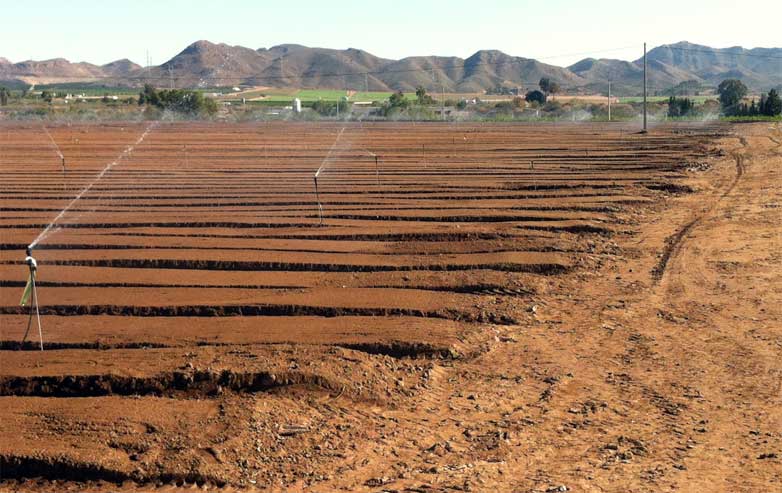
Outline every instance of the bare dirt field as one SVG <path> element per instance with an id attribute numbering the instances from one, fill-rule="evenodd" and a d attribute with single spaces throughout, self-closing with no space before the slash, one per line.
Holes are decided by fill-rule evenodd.
<path id="1" fill-rule="evenodd" d="M 779 125 L 670 125 L 637 135 L 632 127 L 613 124 L 533 125 L 271 123 L 267 124 L 125 123 L 50 126 L 51 142 L 39 123 L 0 123 L 0 491 L 210 490 L 327 491 L 782 491 L 782 132 Z M 29 315 L 18 303 L 28 274 L 23 251 L 69 203 L 69 209 L 35 248 L 45 351 L 38 351 L 37 330 L 21 345 Z M 94 181 L 79 201 L 72 199 Z"/>

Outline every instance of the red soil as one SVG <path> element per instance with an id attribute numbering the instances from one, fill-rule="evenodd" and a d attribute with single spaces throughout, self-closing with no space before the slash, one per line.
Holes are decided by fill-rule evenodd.
<path id="1" fill-rule="evenodd" d="M 736 273 L 756 262 L 714 247 L 703 257 L 686 243 L 693 230 L 704 236 L 721 207 L 742 207 L 735 190 L 748 194 L 772 174 L 777 130 L 745 126 L 742 147 L 723 126 L 660 128 L 644 136 L 615 125 L 563 125 L 349 124 L 324 165 L 341 124 L 245 124 L 162 123 L 71 208 L 35 250 L 46 352 L 35 351 L 35 340 L 19 345 L 27 324 L 26 310 L 17 306 L 26 277 L 24 249 L 74 196 L 143 132 L 144 124 L 54 126 L 50 131 L 66 158 L 66 174 L 38 125 L 0 124 L 0 162 L 3 181 L 0 226 L 0 462 L 4 490 L 44 490 L 65 479 L 68 487 L 101 490 L 111 481 L 127 491 L 180 482 L 268 489 L 359 490 L 485 489 L 543 491 L 564 484 L 575 491 L 642 491 L 715 484 L 705 465 L 726 450 L 747 455 L 743 467 L 719 462 L 720 472 L 773 490 L 780 443 L 779 412 L 741 386 L 749 410 L 740 426 L 755 420 L 770 457 L 756 460 L 748 442 L 728 429 L 730 398 L 719 395 L 720 382 L 710 377 L 698 385 L 699 372 L 717 371 L 733 334 L 726 325 L 731 316 L 758 317 L 757 338 L 779 341 L 771 324 L 779 310 L 765 305 L 762 317 L 748 307 L 715 315 L 741 287 Z M 741 352 L 727 357 L 740 374 L 730 381 L 739 387 L 758 374 L 779 375 L 778 346 L 741 339 Z M 756 235 L 769 235 L 775 227 L 766 214 L 752 223 Z M 323 165 L 318 181 L 324 224 L 320 225 L 312 174 Z M 694 330 L 710 323 L 718 329 L 719 343 Z M 773 210 L 760 201 L 747 207 L 760 216 Z M 702 351 L 709 365 L 688 360 L 688 351 Z M 767 237 L 753 248 L 773 259 Z M 754 167 L 745 169 L 725 153 L 744 156 Z M 685 260 L 699 264 L 697 277 L 684 267 Z M 772 286 L 780 281 L 778 269 L 766 274 Z M 707 307 L 699 298 L 707 292 L 717 300 Z"/>

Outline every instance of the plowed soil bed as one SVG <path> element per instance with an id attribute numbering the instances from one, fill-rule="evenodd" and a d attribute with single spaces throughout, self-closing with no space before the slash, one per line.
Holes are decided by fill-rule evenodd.
<path id="1" fill-rule="evenodd" d="M 110 123 L 48 126 L 54 146 L 39 125 L 0 123 L 0 462 L 1 490 L 45 490 L 52 487 L 131 490 L 196 483 L 208 488 L 404 490 L 484 488 L 492 482 L 502 490 L 558 487 L 544 456 L 512 480 L 501 476 L 522 466 L 521 431 L 544 419 L 524 406 L 545 406 L 556 388 L 565 386 L 567 359 L 542 348 L 512 356 L 496 348 L 525 344 L 526 333 L 544 325 L 554 334 L 579 330 L 580 310 L 595 314 L 597 296 L 613 304 L 612 289 L 602 284 L 622 265 L 639 291 L 665 279 L 678 221 L 665 222 L 685 196 L 710 198 L 722 175 L 695 176 L 725 161 L 731 129 L 722 125 L 664 126 L 642 135 L 620 125 L 333 124 Z M 35 248 L 44 350 L 40 351 L 36 324 L 23 342 L 30 310 L 18 304 L 28 274 L 23 251 L 66 208 Z M 496 394 L 492 399 L 460 392 L 481 379 L 482 370 L 492 374 L 494 390 L 513 384 L 520 399 L 531 392 L 541 397 L 515 409 Z M 654 448 L 627 440 L 603 453 L 622 452 Z M 641 489 L 656 489 L 639 474 L 630 474 Z M 616 476 L 605 475 L 602 490 L 610 490 Z M 643 240 L 648 228 L 657 228 L 653 240 Z M 476 409 L 493 425 L 481 426 Z M 457 441 L 448 427 L 462 427 Z M 484 477 L 468 472 L 484 466 Z"/>

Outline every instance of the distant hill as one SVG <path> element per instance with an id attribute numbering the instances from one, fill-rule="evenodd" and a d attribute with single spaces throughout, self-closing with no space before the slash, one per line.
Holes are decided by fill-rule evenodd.
<path id="1" fill-rule="evenodd" d="M 758 87 L 778 85 L 782 80 L 782 48 L 757 48 L 748 50 L 741 47 L 734 47 L 716 50 L 706 46 L 683 42 L 670 45 L 664 45 L 653 49 L 647 53 L 647 59 L 656 63 L 692 74 L 692 79 L 715 85 L 727 78 L 740 78 L 749 86 Z M 635 62 L 637 64 L 642 63 L 642 59 Z"/>
<path id="2" fill-rule="evenodd" d="M 0 81 L 22 81 L 29 83 L 77 82 L 138 87 L 147 81 L 164 88 L 173 82 L 178 87 L 256 86 L 347 89 L 376 91 L 413 90 L 420 84 L 432 91 L 463 92 L 481 92 L 501 85 L 528 89 L 535 86 L 541 77 L 550 77 L 568 91 L 585 92 L 605 92 L 609 78 L 615 94 L 637 94 L 641 89 L 643 81 L 642 59 L 631 61 L 586 58 L 568 67 L 553 66 L 533 59 L 512 56 L 496 50 L 482 50 L 465 59 L 457 57 L 417 56 L 396 60 L 380 58 L 357 48 L 342 50 L 308 47 L 292 44 L 256 49 L 214 43 L 202 40 L 192 44 L 160 66 L 143 68 L 125 59 L 100 66 L 83 62 L 73 63 L 60 59 L 14 63 L 0 57 Z M 656 47 L 648 52 L 648 82 L 651 93 L 659 93 L 685 82 L 695 85 L 714 87 L 724 78 L 741 78 L 751 89 L 760 90 L 782 84 L 782 48 L 757 48 L 749 50 L 740 47 L 717 49 L 685 42 Z"/>
<path id="3" fill-rule="evenodd" d="M 21 81 L 40 84 L 88 81 L 103 77 L 114 77 L 119 78 L 126 77 L 139 70 L 140 66 L 126 59 L 120 60 L 101 66 L 84 62 L 74 63 L 62 58 L 39 61 L 28 61 L 13 63 L 4 58 L 0 58 L 0 80 L 7 81 Z"/>

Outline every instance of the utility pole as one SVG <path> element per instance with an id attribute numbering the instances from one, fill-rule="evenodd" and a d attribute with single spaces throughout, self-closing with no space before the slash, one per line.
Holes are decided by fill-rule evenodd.
<path id="1" fill-rule="evenodd" d="M 445 100 L 444 95 L 444 81 L 441 77 L 440 83 L 441 81 L 441 120 L 445 122 L 445 111 L 444 104 Z M 437 77 L 434 66 L 432 69 L 432 79 L 433 77 L 434 90 L 436 90 Z"/>
<path id="2" fill-rule="evenodd" d="M 644 42 L 643 68 L 643 106 L 643 132 L 646 133 L 647 131 L 647 63 L 646 42 Z"/>
<path id="3" fill-rule="evenodd" d="M 168 67 L 168 69 L 170 81 L 170 89 L 174 89 L 174 85 L 173 70 L 171 65 L 169 62 Z"/>
<path id="4" fill-rule="evenodd" d="M 442 94 L 441 99 L 441 106 L 442 120 L 445 121 L 446 119 L 445 112 L 445 108 L 444 83 L 445 82 L 441 81 Z"/>
<path id="5" fill-rule="evenodd" d="M 611 81 L 609 78 L 608 83 L 608 120 L 610 123 L 611 119 Z"/>

